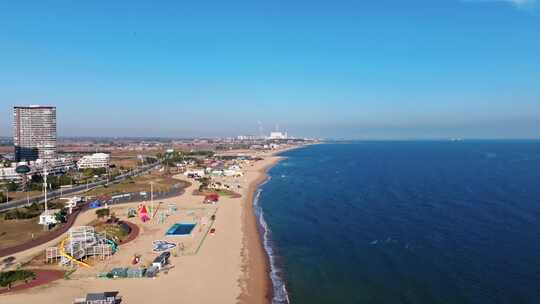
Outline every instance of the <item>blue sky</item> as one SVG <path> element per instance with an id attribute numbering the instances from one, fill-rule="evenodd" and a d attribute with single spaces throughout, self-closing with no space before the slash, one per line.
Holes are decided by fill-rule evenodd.
<path id="1" fill-rule="evenodd" d="M 540 138 L 540 14 L 535 1 L 443 0 L 314 1 L 294 0 L 272 1 L 90 1 L 0 1 L 0 135 L 11 135 L 11 106 L 17 104 L 49 104 L 58 106 L 59 136 L 225 136 L 257 132 L 260 121 L 267 132 L 277 124 L 297 136 L 364 138 L 500 137 L 517 138 Z"/>

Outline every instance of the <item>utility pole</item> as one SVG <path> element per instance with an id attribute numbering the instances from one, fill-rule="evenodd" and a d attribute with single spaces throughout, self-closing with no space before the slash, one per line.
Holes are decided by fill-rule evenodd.
<path id="1" fill-rule="evenodd" d="M 47 173 L 47 168 L 48 167 L 44 166 L 43 177 L 44 181 L 43 185 L 44 189 L 44 194 L 45 212 L 49 211 L 48 210 L 47 197 L 47 177 L 48 171 Z"/>
<path id="2" fill-rule="evenodd" d="M 28 189 L 27 188 L 26 183 L 25 185 L 25 189 L 24 189 L 26 193 L 27 203 L 28 206 L 30 206 L 29 197 Z M 27 178 L 26 173 L 25 175 L 25 181 Z"/>
<path id="3" fill-rule="evenodd" d="M 154 213 L 154 209 L 153 194 L 153 186 L 154 182 L 152 182 L 154 181 L 150 182 L 151 188 L 151 208 L 153 213 Z"/>

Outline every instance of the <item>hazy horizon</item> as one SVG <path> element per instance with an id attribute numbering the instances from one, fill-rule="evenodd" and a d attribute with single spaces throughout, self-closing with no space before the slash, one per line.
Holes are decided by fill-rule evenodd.
<path id="1" fill-rule="evenodd" d="M 343 0 L 331 2 L 297 0 L 266 3 L 247 1 L 190 3 L 128 1 L 77 3 L 49 2 L 0 4 L 0 45 L 2 49 L 0 79 L 0 136 L 11 136 L 12 110 L 13 105 L 43 104 L 57 106 L 58 133 L 60 137 L 84 136 L 111 137 L 229 137 L 249 134 L 258 135 L 261 124 L 266 135 L 277 126 L 295 137 L 362 139 L 425 139 L 464 138 L 509 139 L 540 138 L 540 15 L 537 1 L 494 0 L 490 1 L 428 0 L 363 2 Z"/>

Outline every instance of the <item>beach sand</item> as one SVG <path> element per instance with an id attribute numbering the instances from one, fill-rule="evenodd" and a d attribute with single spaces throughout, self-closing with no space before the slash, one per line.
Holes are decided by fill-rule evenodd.
<path id="1" fill-rule="evenodd" d="M 125 303 L 135 304 L 160 303 L 269 303 L 272 289 L 268 271 L 268 260 L 262 244 L 257 220 L 253 211 L 253 199 L 259 184 L 267 178 L 266 171 L 281 159 L 273 153 L 258 153 L 263 159 L 243 168 L 245 175 L 238 179 L 240 198 L 222 197 L 217 206 L 206 206 L 201 203 L 203 198 L 192 194 L 193 190 L 197 189 L 199 183 L 194 183 L 183 195 L 162 201 L 166 204 L 176 204 L 181 212 L 169 216 L 164 223 L 143 223 L 138 220 L 133 220 L 141 229 L 141 233 L 137 239 L 121 247 L 120 251 L 110 260 L 97 265 L 94 270 L 78 270 L 70 280 L 60 280 L 50 284 L 15 293 L 0 295 L 0 302 L 12 304 L 38 302 L 42 304 L 71 303 L 73 299 L 83 297 L 90 292 L 119 291 Z M 143 254 L 143 261 L 149 261 L 157 255 L 152 253 L 152 241 L 165 239 L 164 234 L 169 227 L 176 222 L 184 220 L 182 209 L 215 208 L 216 220 L 213 227 L 217 230 L 215 234 L 206 236 L 199 251 L 193 255 L 182 255 L 171 258 L 172 269 L 166 274 L 161 272 L 157 278 L 125 279 L 99 279 L 94 275 L 99 271 L 119 266 L 131 267 L 130 261 L 134 254 Z M 36 254 L 42 253 L 44 248 L 57 242 L 57 240 L 42 246 L 25 251 L 16 255 L 18 261 L 23 261 Z M 86 212 L 77 219 L 76 225 L 84 225 L 95 218 L 94 212 Z M 131 203 L 124 207 L 135 207 L 138 203 Z"/>

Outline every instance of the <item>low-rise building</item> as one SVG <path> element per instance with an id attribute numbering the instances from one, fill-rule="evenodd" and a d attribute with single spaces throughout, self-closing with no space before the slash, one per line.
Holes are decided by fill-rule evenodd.
<path id="1" fill-rule="evenodd" d="M 28 176 L 36 174 L 42 174 L 46 167 L 48 174 L 61 174 L 66 172 L 74 166 L 74 161 L 70 158 L 58 158 L 56 159 L 47 160 L 47 161 L 39 159 L 35 161 L 21 162 L 12 162 L 10 167 L 0 168 L 0 180 L 11 181 L 18 181 L 22 180 L 22 175 L 16 172 L 16 168 L 19 166 L 24 165 L 28 166 L 30 169 Z"/>
<path id="2" fill-rule="evenodd" d="M 87 294 L 86 298 L 75 299 L 74 304 L 118 304 L 122 302 L 122 298 L 118 295 L 120 293 L 116 291 L 113 292 L 91 293 Z"/>
<path id="3" fill-rule="evenodd" d="M 53 225 L 57 224 L 57 222 L 55 214 L 59 212 L 61 210 L 57 209 L 51 209 L 44 211 L 39 217 L 39 224 L 42 225 Z"/>
<path id="4" fill-rule="evenodd" d="M 225 170 L 223 170 L 223 175 L 229 177 L 239 177 L 243 176 L 243 172 L 239 170 L 227 169 Z"/>
<path id="5" fill-rule="evenodd" d="M 95 153 L 91 155 L 86 155 L 81 158 L 77 163 L 77 165 L 79 169 L 95 168 L 106 168 L 108 167 L 110 162 L 110 158 L 109 154 L 103 153 Z"/>
<path id="6" fill-rule="evenodd" d="M 68 208 L 69 214 L 71 214 L 74 209 L 77 208 L 77 205 L 82 202 L 82 198 L 77 196 L 75 196 L 66 200 L 68 201 L 65 203 L 65 207 Z"/>
<path id="7" fill-rule="evenodd" d="M 253 135 L 239 135 L 238 137 L 237 135 L 237 140 L 241 140 L 239 141 L 246 140 L 257 140 L 264 139 L 264 137 L 263 136 Z"/>
<path id="8" fill-rule="evenodd" d="M 152 266 L 156 267 L 160 270 L 169 263 L 170 253 L 171 252 L 164 252 L 159 255 L 159 256 L 155 258 L 152 264 Z"/>
<path id="9" fill-rule="evenodd" d="M 183 174 L 189 178 L 198 178 L 203 177 L 207 174 L 205 174 L 205 170 L 188 170 Z"/>
<path id="10" fill-rule="evenodd" d="M 16 167 L 6 167 L 4 168 L 0 168 L 0 180 L 5 181 L 17 181 L 22 179 L 22 175 L 16 172 Z"/>

